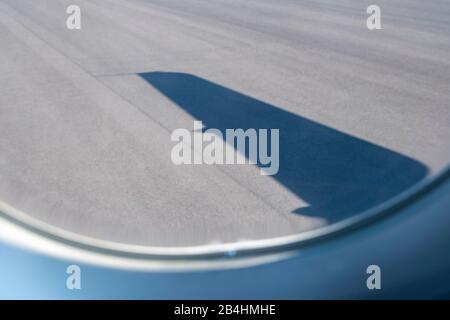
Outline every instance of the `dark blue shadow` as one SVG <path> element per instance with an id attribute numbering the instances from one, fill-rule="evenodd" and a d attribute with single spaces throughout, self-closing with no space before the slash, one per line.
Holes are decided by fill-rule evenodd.
<path id="1" fill-rule="evenodd" d="M 140 73 L 141 77 L 184 110 L 203 123 L 207 128 L 216 128 L 225 133 L 225 129 L 247 128 L 264 129 L 280 128 L 280 166 L 278 174 L 271 176 L 291 191 L 309 203 L 310 207 L 295 210 L 298 214 L 324 217 L 331 222 L 357 213 L 389 199 L 422 179 L 427 173 L 426 167 L 417 161 L 385 148 L 338 131 L 277 107 L 190 74 L 165 72 Z"/>

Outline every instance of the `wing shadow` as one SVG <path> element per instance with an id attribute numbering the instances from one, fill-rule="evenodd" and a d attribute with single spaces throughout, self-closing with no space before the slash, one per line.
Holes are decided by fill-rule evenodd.
<path id="1" fill-rule="evenodd" d="M 332 222 L 355 214 L 382 202 L 398 194 L 419 181 L 427 174 L 427 167 L 413 159 L 388 149 L 349 135 L 233 90 L 190 74 L 169 72 L 150 72 L 139 74 L 143 79 L 176 104 L 195 118 L 202 121 L 206 127 L 220 129 L 224 134 L 226 129 L 243 128 L 265 129 L 280 128 L 280 162 L 279 172 L 271 177 L 311 205 L 294 211 L 299 214 L 323 217 Z"/>

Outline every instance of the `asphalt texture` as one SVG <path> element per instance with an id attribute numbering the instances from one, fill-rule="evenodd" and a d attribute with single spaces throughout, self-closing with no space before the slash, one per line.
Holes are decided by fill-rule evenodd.
<path id="1" fill-rule="evenodd" d="M 376 1 L 381 8 L 382 30 L 368 30 L 366 9 L 372 1 L 210 0 L 88 0 L 0 0 L 0 199 L 35 218 L 55 226 L 90 237 L 118 242 L 154 246 L 191 246 L 277 237 L 312 230 L 347 218 L 380 204 L 442 169 L 450 158 L 450 1 Z M 175 165 L 171 160 L 171 133 L 178 128 L 193 130 L 193 120 L 201 120 L 206 128 L 280 129 L 279 173 L 263 177 L 257 165 Z M 66 29 L 66 7 L 75 3 L 81 7 L 81 30 Z"/>

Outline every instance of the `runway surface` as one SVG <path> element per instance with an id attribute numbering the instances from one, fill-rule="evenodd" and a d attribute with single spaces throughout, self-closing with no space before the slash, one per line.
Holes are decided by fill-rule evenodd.
<path id="1" fill-rule="evenodd" d="M 61 228 L 92 237 L 119 242 L 155 246 L 190 246 L 283 236 L 314 229 L 354 215 L 381 203 L 441 169 L 450 160 L 450 1 L 376 1 L 382 11 L 382 30 L 366 29 L 367 8 L 373 1 L 213 0 L 76 0 L 0 0 L 0 199 L 35 218 Z M 257 165 L 173 165 L 170 156 L 173 145 L 169 135 L 179 127 L 193 131 L 193 120 L 202 120 L 205 126 L 223 131 L 228 128 L 278 128 L 280 132 L 280 169 L 276 176 L 261 176 Z M 68 30 L 66 8 L 73 3 L 81 7 L 81 30 Z"/>

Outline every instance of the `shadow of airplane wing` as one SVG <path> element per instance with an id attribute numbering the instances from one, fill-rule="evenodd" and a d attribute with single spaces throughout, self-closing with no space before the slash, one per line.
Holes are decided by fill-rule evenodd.
<path id="1" fill-rule="evenodd" d="M 238 92 L 190 74 L 166 72 L 150 72 L 139 74 L 142 78 L 181 108 L 197 119 L 202 121 L 206 127 L 219 129 L 223 133 L 228 129 L 269 129 L 278 128 L 280 136 L 279 147 L 280 153 L 278 173 L 269 178 L 275 179 L 299 197 L 308 202 L 311 206 L 295 210 L 298 214 L 323 217 L 332 222 L 355 214 L 387 200 L 421 180 L 427 173 L 426 167 L 417 161 L 393 151 L 333 129 Z"/>

